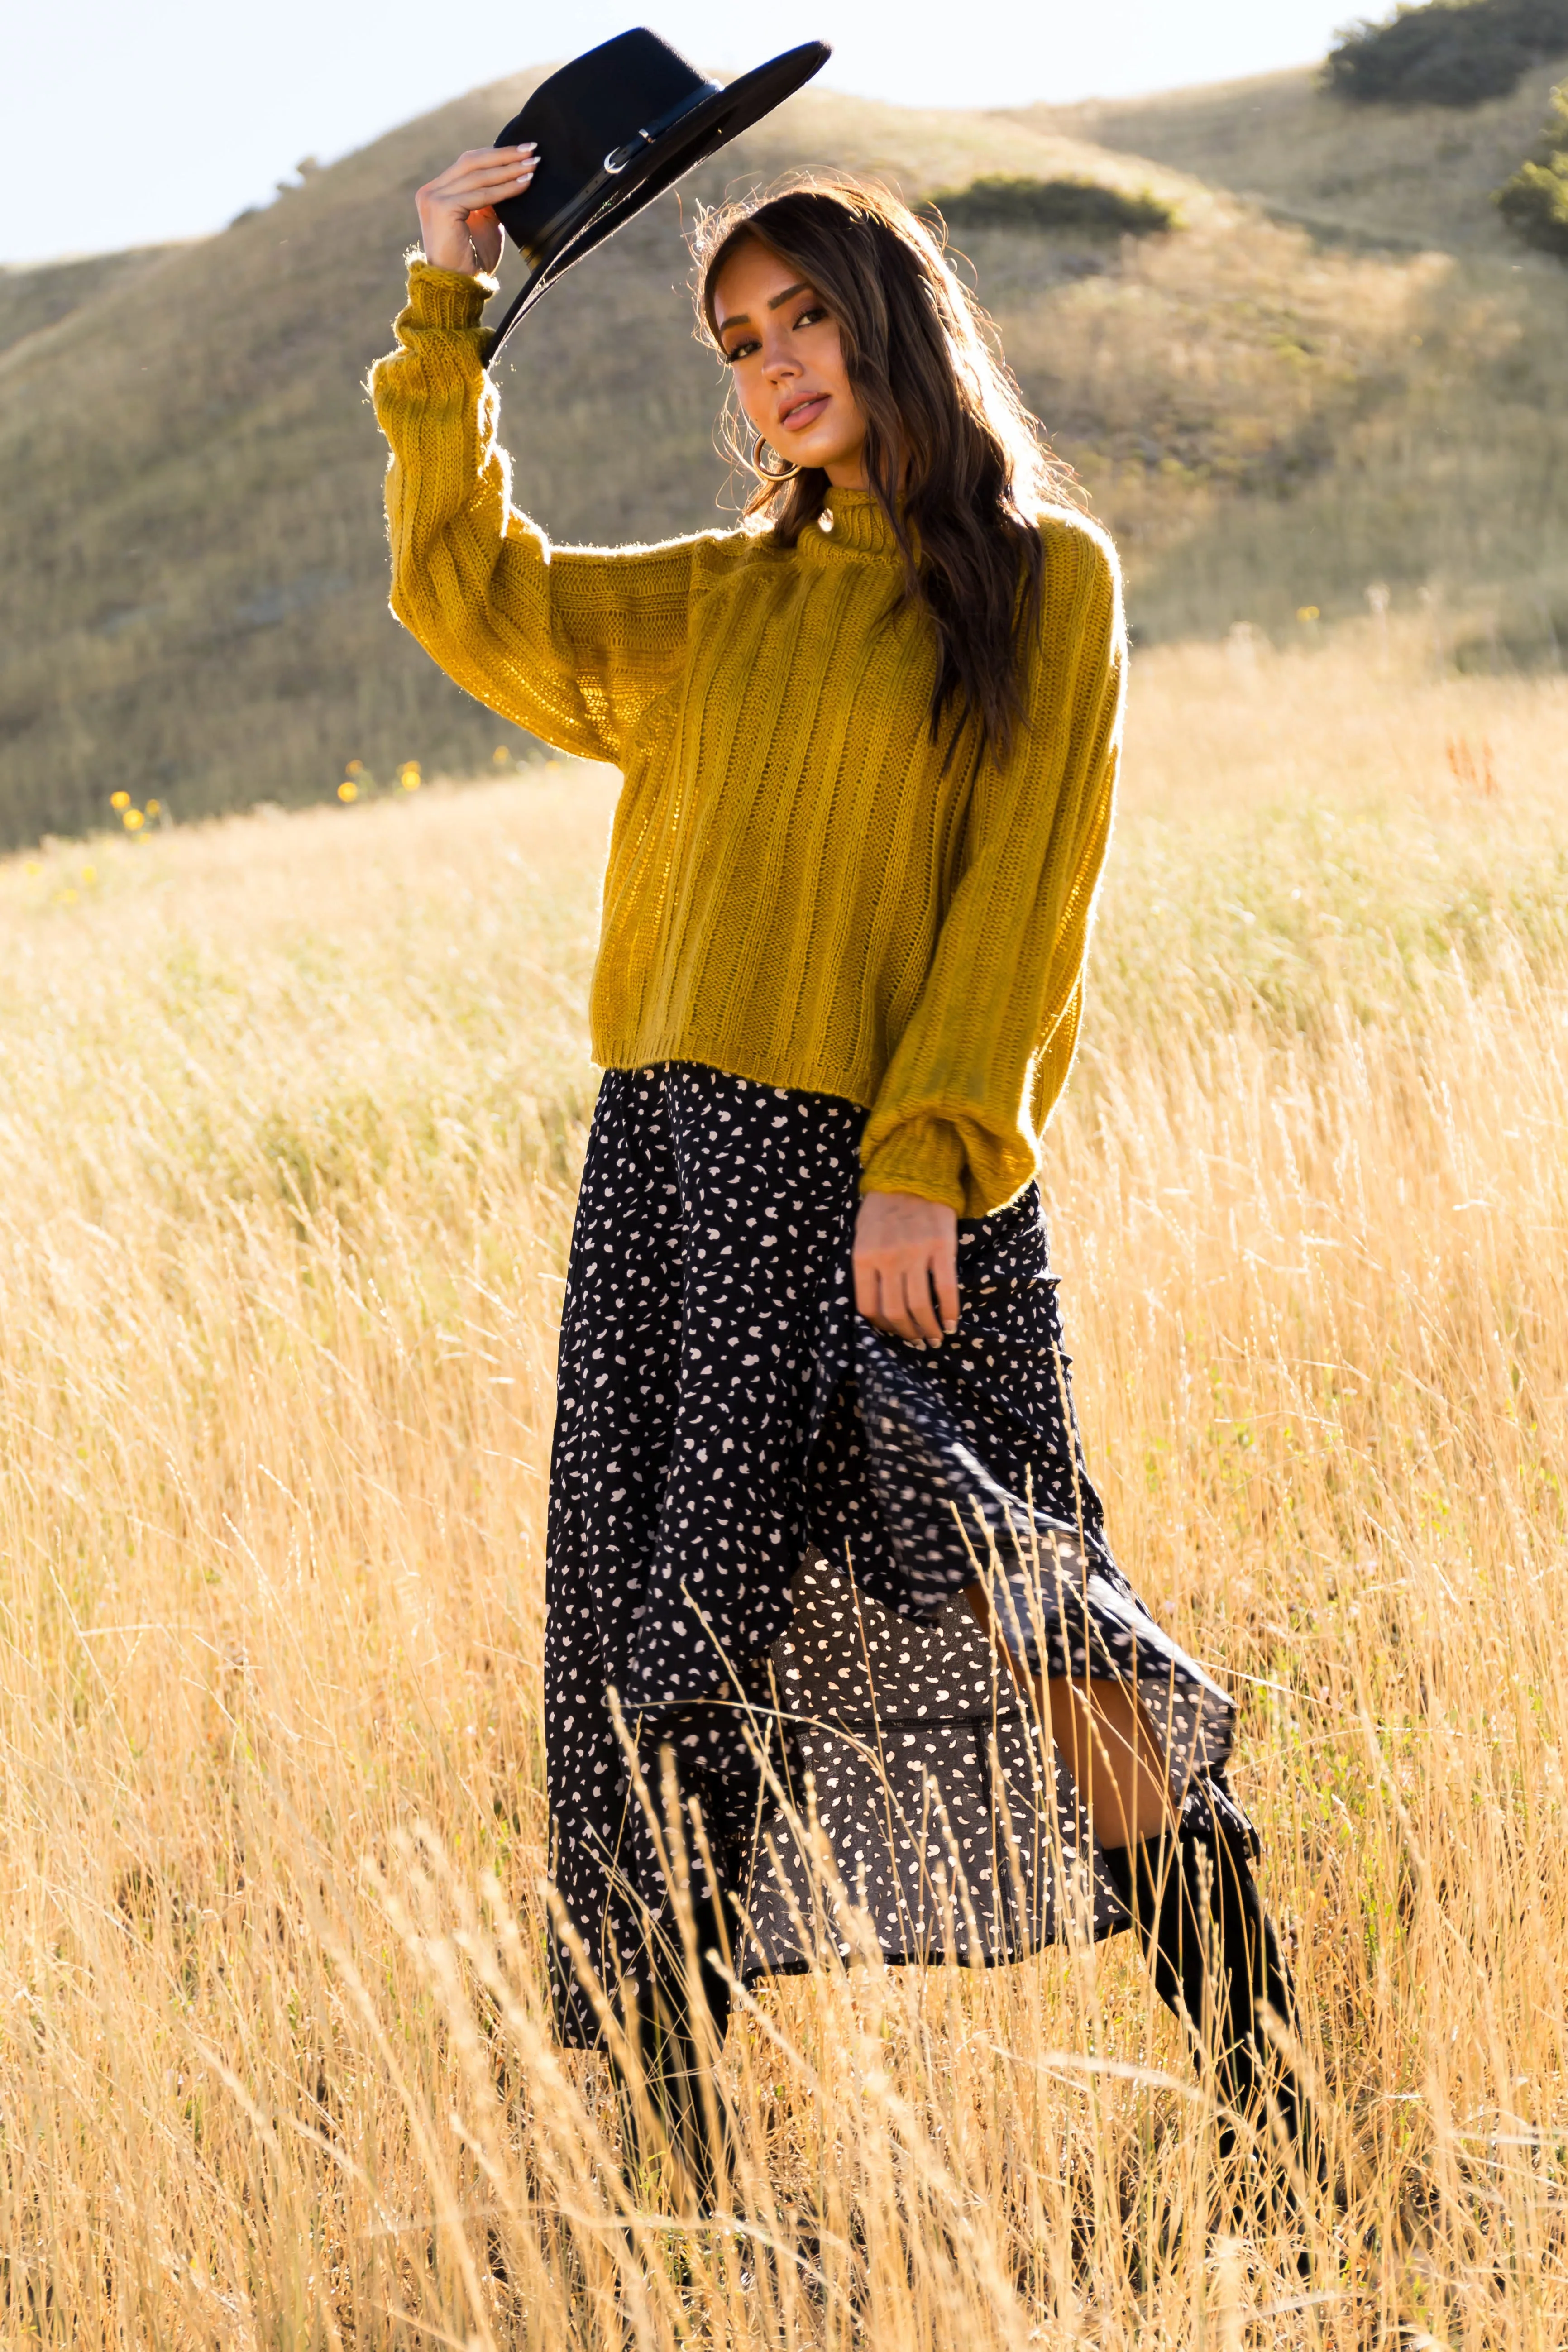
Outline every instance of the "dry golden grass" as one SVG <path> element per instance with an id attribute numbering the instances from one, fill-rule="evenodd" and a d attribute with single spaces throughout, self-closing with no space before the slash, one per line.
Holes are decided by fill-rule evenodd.
<path id="1" fill-rule="evenodd" d="M 1095 957 L 1087 1045 L 1045 1167 L 1088 1441 L 1123 1559 L 1170 1625 L 1246 1695 L 1239 1783 L 1266 1835 L 1265 1883 L 1298 1953 L 1309 2061 L 1328 2087 L 1353 2195 L 1303 2280 L 1282 2233 L 1205 2242 L 1213 2118 L 1125 1944 L 1005 1970 L 825 1976 L 760 1999 L 731 2041 L 751 2225 L 786 2249 L 806 2239 L 816 2282 L 740 2240 L 617 2227 L 610 2118 L 595 2064 L 551 2055 L 542 1998 L 541 1542 L 554 1321 L 590 1079 L 581 1019 L 609 785 L 582 768 L 377 805 L 106 842 L 0 868 L 8 959 L 0 1246 L 0 2339 L 10 2345 L 610 2347 L 658 2346 L 1384 2345 L 1399 2317 L 1446 2346 L 1545 2347 L 1568 2335 L 1563 1391 L 1568 1022 L 1563 683 L 1429 679 L 1424 644 L 1366 628 L 1284 656 L 1254 646 L 1151 655 L 1138 671 L 1128 794 Z"/>

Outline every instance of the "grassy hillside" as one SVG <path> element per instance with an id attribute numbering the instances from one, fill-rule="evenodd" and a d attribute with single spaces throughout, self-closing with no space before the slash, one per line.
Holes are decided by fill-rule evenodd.
<path id="1" fill-rule="evenodd" d="M 808 92 L 605 249 L 541 306 L 503 379 L 520 494 L 558 538 L 609 539 L 698 527 L 735 494 L 712 450 L 719 373 L 691 340 L 680 208 L 802 162 L 882 172 L 915 198 L 986 173 L 1085 175 L 1173 204 L 1183 224 L 1171 236 L 1121 241 L 1021 228 L 970 231 L 962 241 L 1026 391 L 1125 547 L 1143 637 L 1223 632 L 1238 621 L 1293 631 L 1298 608 L 1357 608 L 1370 582 L 1447 599 L 1455 639 L 1531 659 L 1568 632 L 1563 545 L 1568 344 L 1556 265 L 1465 251 L 1433 211 L 1429 252 L 1360 250 L 1281 219 L 1278 190 L 1262 205 L 1214 192 L 1204 177 L 1256 180 L 1249 157 L 1193 136 L 1194 170 L 1178 164 L 1149 108 L 1152 161 L 1095 142 L 1131 137 L 1121 119 L 919 113 Z M 414 187 L 458 148 L 488 139 L 529 87 L 526 77 L 474 94 L 390 135 L 204 242 L 0 278 L 0 842 L 89 825 L 117 787 L 160 797 L 178 814 L 330 794 L 347 759 L 467 770 L 521 740 L 447 684 L 387 616 L 379 494 L 384 456 L 360 387 L 396 307 Z M 1410 138 L 1409 117 L 1368 119 L 1355 117 L 1363 152 Z"/>
<path id="2" fill-rule="evenodd" d="M 1527 72 L 1513 93 L 1459 111 L 1450 107 L 1367 107 L 1331 97 L 1321 86 L 1317 68 L 1303 68 L 1129 100 L 1099 100 L 1064 109 L 1032 107 L 1010 118 L 1021 124 L 1134 152 L 1261 201 L 1279 215 L 1303 222 L 1321 233 L 1386 247 L 1433 247 L 1518 262 L 1521 257 L 1489 198 L 1533 143 L 1546 114 L 1549 92 L 1565 71 L 1562 60 Z"/>
<path id="3" fill-rule="evenodd" d="M 169 254 L 170 247 L 153 247 L 61 259 L 50 267 L 0 267 L 0 353 L 55 325 L 115 286 L 127 286 Z"/>
<path id="4" fill-rule="evenodd" d="M 0 837 L 15 842 L 89 823 L 117 786 L 159 794 L 179 813 L 330 792 L 348 757 L 468 766 L 512 736 L 444 681 L 387 616 L 380 492 L 384 456 L 360 387 L 369 361 L 389 342 L 416 185 L 454 152 L 490 138 L 527 89 L 525 78 L 484 90 L 399 131 L 208 240 L 169 251 L 138 270 L 108 270 L 94 297 L 67 309 L 77 274 L 14 273 L 14 298 L 67 312 L 0 353 L 0 466 L 10 488 L 0 522 Z M 556 535 L 611 537 L 676 530 L 711 520 L 724 478 L 711 452 L 717 371 L 692 343 L 679 204 L 673 197 L 641 220 L 545 306 L 527 335 L 508 401 L 521 488 Z M 903 171 L 919 188 L 968 177 L 996 159 L 1019 171 L 1083 168 L 1084 152 L 1069 140 L 963 117 L 922 118 L 809 94 L 728 157 L 695 191 L 709 197 L 800 160 Z"/>

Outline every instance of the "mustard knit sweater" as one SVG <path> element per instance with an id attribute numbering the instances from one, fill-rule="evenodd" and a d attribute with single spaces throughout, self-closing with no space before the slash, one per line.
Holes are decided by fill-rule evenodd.
<path id="1" fill-rule="evenodd" d="M 492 709 L 561 751 L 615 764 L 625 775 L 613 827 L 591 1008 L 592 1052 L 603 1067 L 689 1060 L 767 1084 L 826 1092 L 866 1106 L 862 1189 L 917 1193 L 976 1217 L 1006 1203 L 1035 1174 L 1037 1138 L 1067 1076 L 1079 1028 L 1087 929 L 1110 824 L 1122 703 L 1124 642 L 1117 561 L 1103 533 L 1072 511 L 1044 514 L 1046 572 L 1040 626 L 1026 656 L 1026 721 L 1006 761 L 955 758 L 946 774 L 929 722 L 937 655 L 929 621 L 897 605 L 901 574 L 887 519 L 870 494 L 832 490 L 826 517 L 788 551 L 756 526 L 617 550 L 556 548 L 511 504 L 480 315 L 494 282 L 414 261 L 395 351 L 374 369 L 374 408 L 392 451 L 387 484 L 395 613 L 453 679 Z"/>

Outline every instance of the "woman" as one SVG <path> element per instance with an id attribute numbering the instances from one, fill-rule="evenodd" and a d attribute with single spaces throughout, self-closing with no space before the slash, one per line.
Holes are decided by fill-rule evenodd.
<path id="1" fill-rule="evenodd" d="M 459 685 L 556 747 L 622 768 L 592 1003 L 594 1052 L 605 1072 L 588 1148 L 564 1307 L 549 1537 L 546 1694 L 561 2032 L 647 2074 L 653 2111 L 695 2197 L 722 2196 L 722 2111 L 710 2063 L 729 2014 L 728 1975 L 811 1961 L 783 1824 L 813 1809 L 888 1958 L 1008 1958 L 1067 1929 L 1134 1927 L 1162 1996 L 1204 2042 L 1231 2117 L 1300 2136 L 1306 2105 L 1265 2027 L 1294 2019 L 1290 1983 L 1251 1877 L 1252 1833 L 1225 1788 L 1232 1706 L 1138 1604 L 1108 1549 L 1071 1415 L 1035 1174 L 1037 1142 L 1073 1055 L 1090 908 L 1110 832 L 1125 667 L 1119 573 L 1109 541 L 1071 507 L 970 301 L 926 227 L 888 194 L 849 183 L 808 184 L 707 220 L 699 237 L 698 312 L 752 436 L 758 484 L 742 527 L 647 548 L 555 551 L 511 505 L 481 321 L 500 247 L 494 208 L 532 178 L 531 149 L 470 152 L 418 194 L 425 247 L 374 394 L 388 442 L 394 611 Z M 1035 1705 L 1011 1709 L 992 1672 L 989 1746 L 966 1606 Z M 1018 1769 L 1005 1789 L 989 1779 L 1004 1729 Z M 1049 1824 L 1020 1864 L 1017 1831 Z"/>

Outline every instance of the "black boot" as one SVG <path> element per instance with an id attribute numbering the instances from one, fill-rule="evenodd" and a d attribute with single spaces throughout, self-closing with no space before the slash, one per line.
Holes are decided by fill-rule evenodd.
<path id="1" fill-rule="evenodd" d="M 1107 1872 L 1128 1910 L 1161 1999 L 1180 2018 L 1193 2042 L 1212 2057 L 1218 2090 L 1230 2116 L 1244 2123 L 1268 2145 L 1272 2136 L 1270 2111 L 1289 2141 L 1295 2164 L 1307 2181 L 1326 2191 L 1330 2176 L 1321 2130 L 1297 2072 L 1268 2037 L 1258 2012 L 1266 2003 L 1293 2037 L 1299 2026 L 1292 1980 L 1271 1922 L 1263 1908 L 1246 1849 L 1238 1834 L 1216 1819 L 1212 1836 L 1187 1831 L 1150 1840 L 1134 1847 L 1101 1850 Z M 1233 2154 L 1240 2137 L 1234 2120 L 1221 2119 L 1220 2151 Z M 1296 2201 L 1288 2174 L 1281 2181 L 1287 2201 Z"/>
<path id="2" fill-rule="evenodd" d="M 689 1977 L 681 1953 L 673 1948 L 674 1926 L 652 1937 L 652 1983 L 641 2000 L 625 2003 L 623 2020 L 638 2050 L 640 2080 L 612 2061 L 622 2128 L 624 2167 L 630 2180 L 668 2152 L 677 2167 L 677 2179 L 666 2184 L 698 2215 L 710 2215 L 726 2200 L 731 2171 L 730 2131 L 722 2088 L 710 2060 L 724 2040 L 731 2005 L 730 1987 L 706 1958 L 710 1950 L 733 1948 L 734 1925 L 728 1898 L 713 1890 L 694 1891 L 692 1900 L 699 1958 Z"/>
<path id="3" fill-rule="evenodd" d="M 726 1967 L 742 1947 L 743 1920 L 734 1888 L 745 1885 L 748 1861 L 742 1836 L 750 1821 L 750 1783 L 742 1781 L 742 1804 L 729 1781 L 713 1769 L 704 1708 L 653 1710 L 638 1720 L 638 1758 L 647 1790 L 659 1811 L 661 1866 L 674 1877 L 658 1906 L 642 1910 L 635 1983 L 624 1979 L 619 2000 L 626 2038 L 636 2047 L 637 2063 L 627 2068 L 612 2059 L 627 2179 L 647 2187 L 649 2172 L 663 2174 L 662 2189 L 689 2219 L 710 2219 L 731 2206 L 733 2149 L 724 2087 L 715 2063 L 725 2038 L 732 2000 Z"/>

